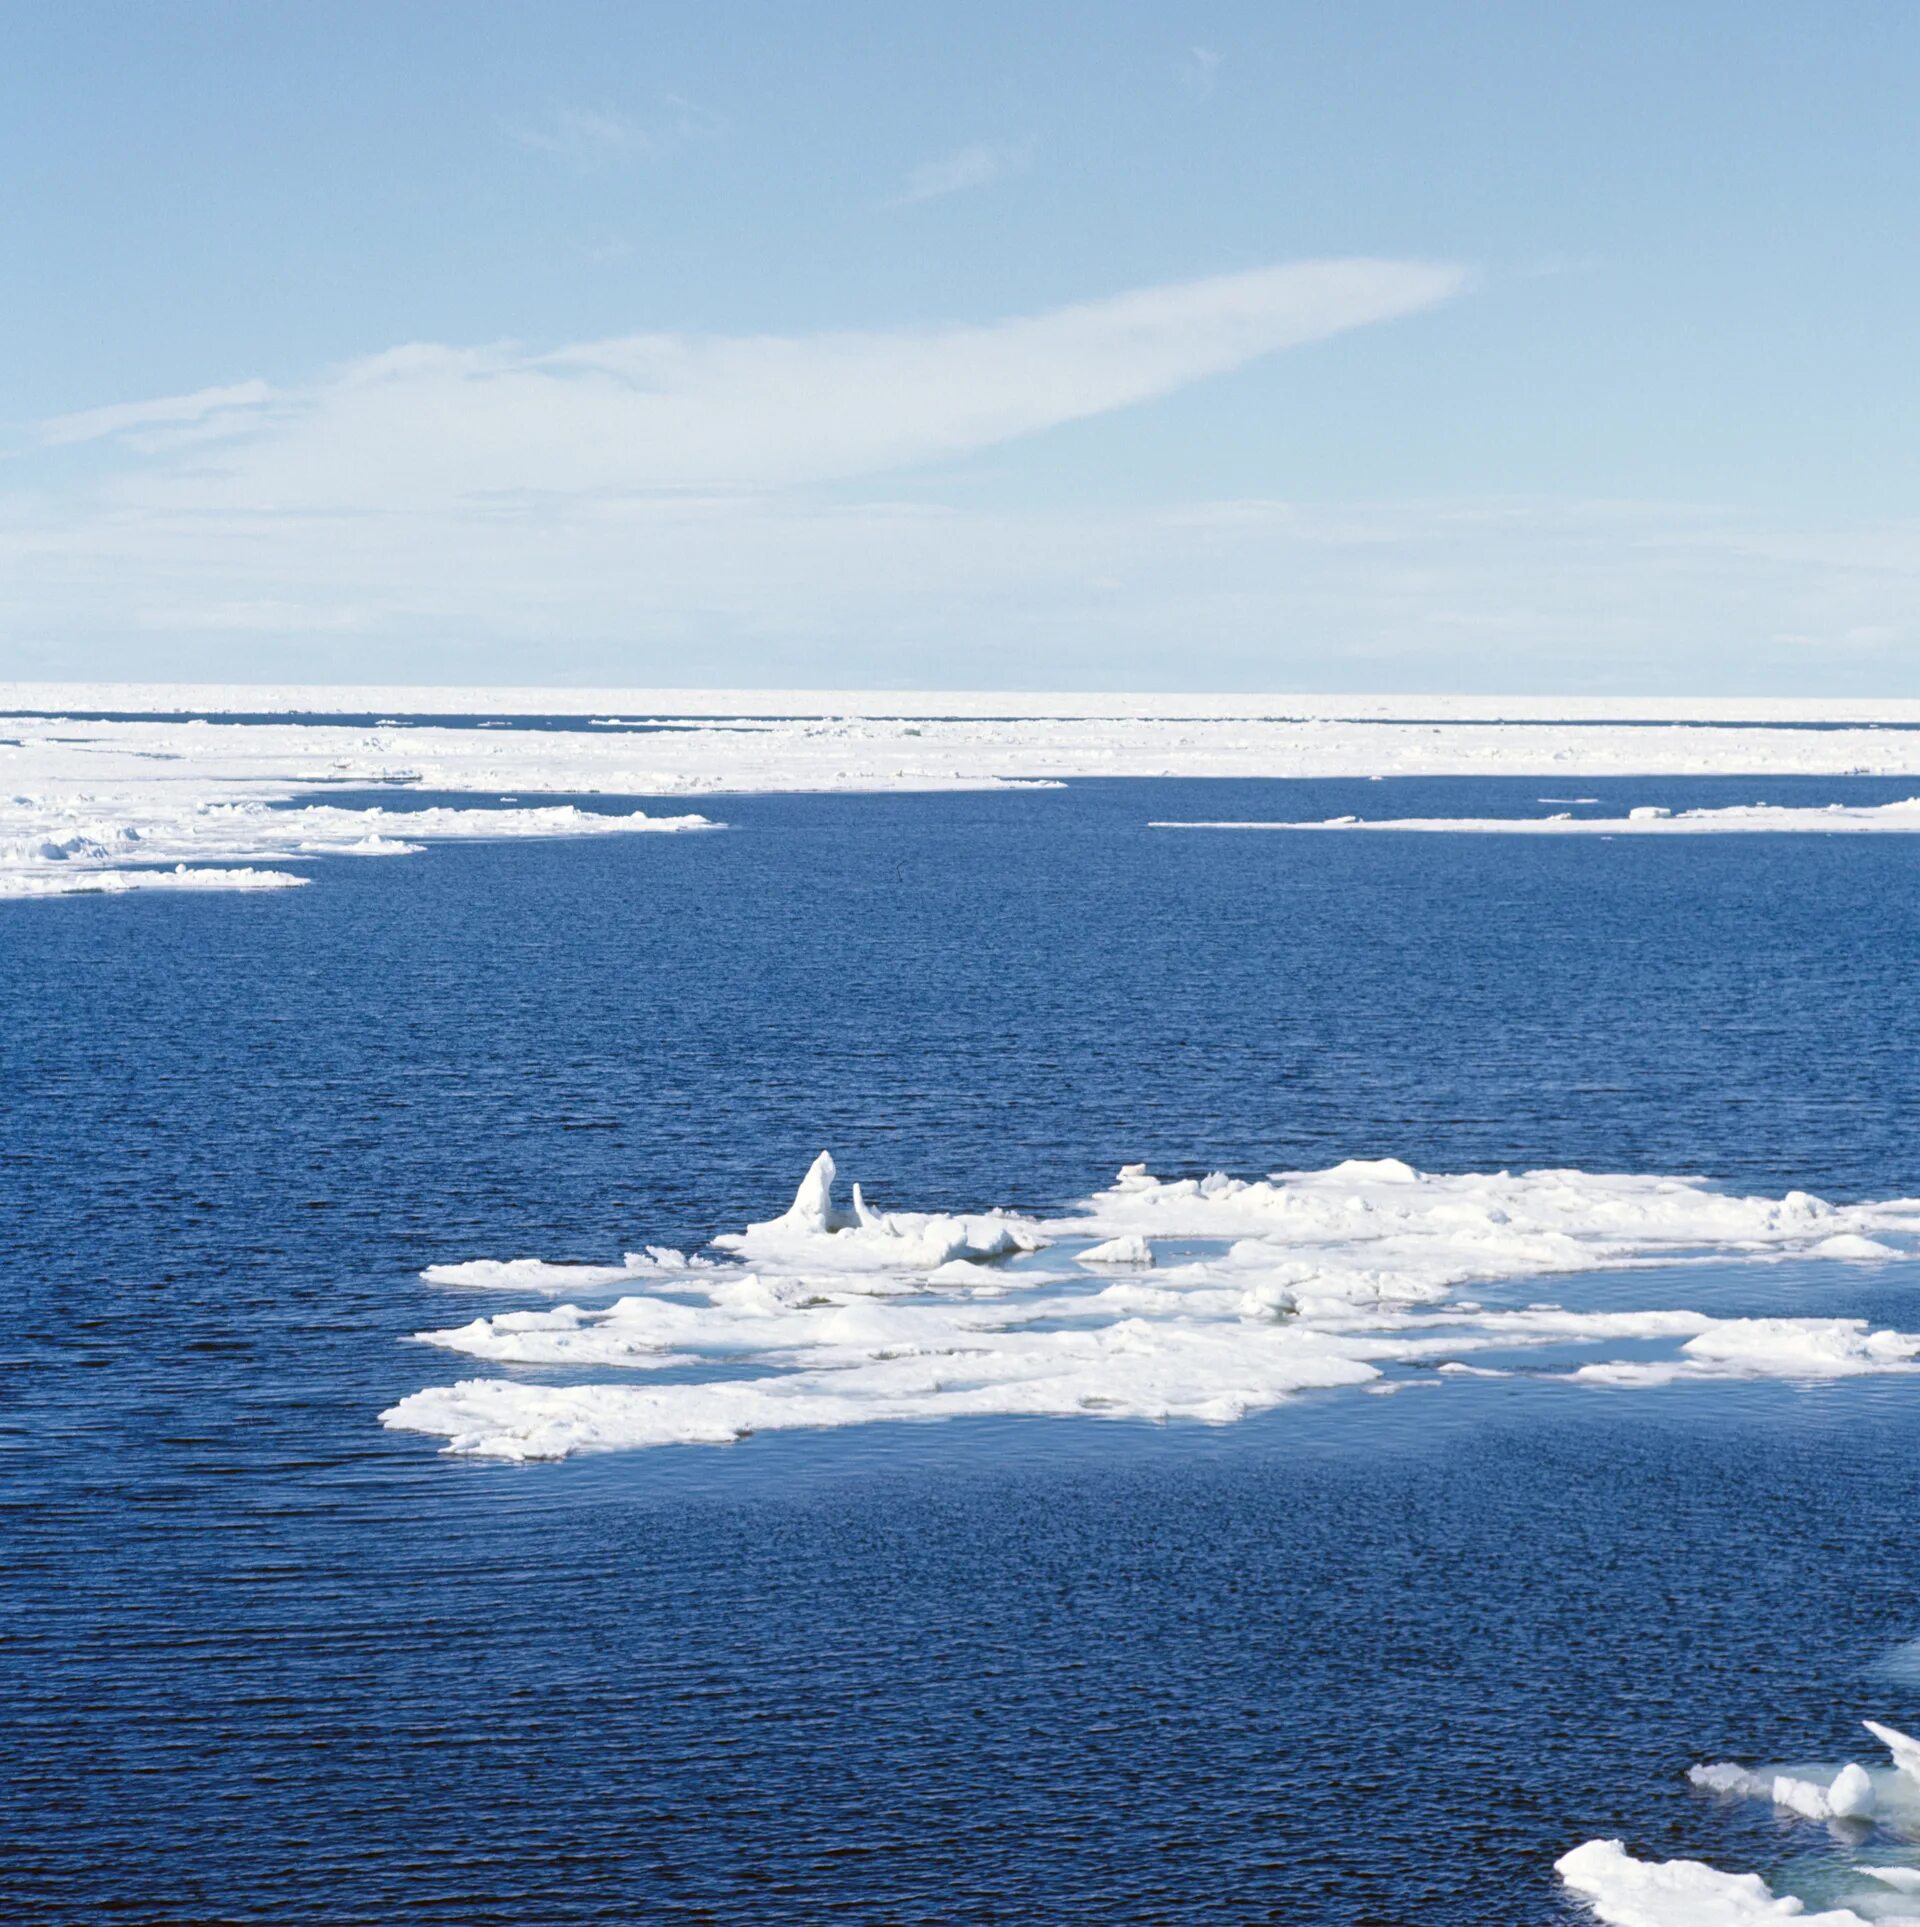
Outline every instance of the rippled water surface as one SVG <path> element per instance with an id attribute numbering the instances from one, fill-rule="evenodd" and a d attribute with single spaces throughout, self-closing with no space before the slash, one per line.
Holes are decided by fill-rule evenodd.
<path id="1" fill-rule="evenodd" d="M 443 848 L 407 861 L 322 863 L 304 892 L 0 905 L 0 1269 L 14 1311 L 0 1355 L 0 1914 L 23 1920 L 541 1922 L 626 1920 L 1532 1923 L 1566 1919 L 1550 1862 L 1590 1834 L 1771 1872 L 1808 1847 L 1766 1811 L 1716 1808 L 1683 1786 L 1692 1759 L 1844 1757 L 1858 1711 L 1920 1726 L 1914 1543 L 1920 1404 L 1911 1379 L 1607 1393 L 1518 1379 L 1310 1399 L 1225 1430 L 1037 1421 L 864 1428 L 518 1468 L 464 1464 L 375 1424 L 385 1404 L 462 1366 L 401 1339 L 448 1316 L 422 1265 L 477 1255 L 607 1259 L 644 1241 L 688 1245 L 778 1208 L 823 1143 L 884 1205 L 1058 1209 L 1136 1158 L 1163 1172 L 1290 1168 L 1389 1153 L 1434 1170 L 1549 1163 L 1680 1172 L 1840 1198 L 1920 1193 L 1920 845 L 1904 837 L 1535 838 L 1167 835 L 1150 818 L 1534 813 L 1552 781 L 1107 784 L 1011 795 L 728 799 L 728 835 Z M 1899 1267 L 1823 1267 L 1713 1280 L 1714 1308 L 1795 1308 L 1920 1327 L 1920 1291 Z M 1751 782 L 1576 783 L 1611 804 L 1752 802 Z M 1768 802 L 1882 801 L 1912 785 L 1768 779 Z"/>

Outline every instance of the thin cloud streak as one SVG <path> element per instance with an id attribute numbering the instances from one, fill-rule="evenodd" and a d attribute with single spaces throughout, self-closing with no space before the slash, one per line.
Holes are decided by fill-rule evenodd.
<path id="1" fill-rule="evenodd" d="M 1459 293 L 1468 276 L 1453 264 L 1361 259 L 1298 263 L 1158 287 L 984 325 L 794 337 L 626 336 L 533 355 L 510 344 L 471 348 L 417 343 L 359 360 L 306 385 L 239 403 L 237 389 L 121 409 L 114 423 L 183 438 L 178 452 L 118 472 L 108 498 L 118 506 L 248 513 L 351 512 L 501 505 L 530 498 L 700 490 L 762 490 L 872 475 L 957 456 L 1159 397 L 1280 350 L 1430 307 Z M 201 418 L 221 392 L 217 446 Z M 94 433 L 114 432 L 108 411 L 95 411 Z"/>
<path id="2" fill-rule="evenodd" d="M 522 151 L 555 159 L 580 174 L 592 173 L 628 160 L 659 158 L 692 141 L 716 134 L 722 125 L 716 117 L 684 97 L 670 94 L 661 101 L 657 110 L 641 117 L 605 108 L 559 103 L 537 118 L 516 118 L 500 121 L 501 132 Z"/>
<path id="3" fill-rule="evenodd" d="M 1221 55 L 1207 46 L 1195 45 L 1182 57 L 1177 70 L 1180 86 L 1193 98 L 1203 100 L 1211 96 L 1215 89 L 1221 64 Z"/>
<path id="4" fill-rule="evenodd" d="M 264 380 L 254 379 L 230 385 L 211 387 L 187 394 L 134 403 L 109 405 L 53 418 L 39 424 L 36 437 L 42 446 L 66 446 L 112 437 L 147 428 L 178 428 L 192 425 L 225 411 L 255 409 L 271 400 L 273 392 Z"/>
<path id="5" fill-rule="evenodd" d="M 910 171 L 905 186 L 887 204 L 896 207 L 912 206 L 946 196 L 989 186 L 1026 170 L 1032 162 L 1033 142 L 1015 143 L 975 142 L 953 153 L 921 164 Z"/>

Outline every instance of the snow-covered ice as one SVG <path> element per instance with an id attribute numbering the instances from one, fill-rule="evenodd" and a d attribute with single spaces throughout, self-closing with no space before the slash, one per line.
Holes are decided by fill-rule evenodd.
<path id="1" fill-rule="evenodd" d="M 385 857 L 417 854 L 428 842 L 683 831 L 715 827 L 705 816 L 585 811 L 573 805 L 509 808 L 350 809 L 323 803 L 274 808 L 274 801 L 298 793 L 302 780 L 192 769 L 183 774 L 126 772 L 124 756 L 109 753 L 103 763 L 62 766 L 59 756 L 29 766 L 36 788 L 7 794 L 7 758 L 19 756 L 19 747 L 0 743 L 0 898 L 143 888 L 255 889 L 297 885 L 309 879 L 283 871 L 205 866 L 257 859 L 284 861 L 327 856 Z"/>
<path id="2" fill-rule="evenodd" d="M 1526 835 L 1685 835 L 1727 833 L 1920 833 L 1920 795 L 1877 805 L 1778 806 L 1759 803 L 1676 811 L 1652 805 L 1631 808 L 1625 817 L 1577 817 L 1566 811 L 1540 817 L 1362 819 L 1352 814 L 1313 821 L 1199 820 L 1154 822 L 1152 828 L 1176 830 L 1433 832 Z"/>
<path id="3" fill-rule="evenodd" d="M 822 1152 L 781 1215 L 714 1239 L 710 1255 L 649 1249 L 604 1267 L 462 1258 L 428 1268 L 434 1284 L 577 1295 L 543 1310 L 512 1310 L 417 1334 L 421 1343 L 504 1367 L 641 1371 L 651 1382 L 562 1385 L 508 1376 L 426 1388 L 383 1414 L 387 1425 L 443 1436 L 454 1451 L 504 1458 L 740 1437 L 756 1431 L 999 1414 L 1231 1421 L 1307 1390 L 1497 1375 L 1544 1348 L 1601 1350 L 1600 1360 L 1538 1367 L 1569 1382 L 1658 1385 L 1705 1377 L 1801 1379 L 1920 1370 L 1920 1336 L 1833 1317 L 1724 1318 L 1688 1308 L 1589 1311 L 1457 1301 L 1456 1290 L 1588 1272 L 1741 1260 L 1852 1263 L 1865 1242 L 1900 1263 L 1920 1250 L 1920 1200 L 1836 1206 L 1797 1191 L 1778 1199 L 1732 1196 L 1696 1179 L 1553 1171 L 1429 1176 L 1391 1158 L 1261 1178 L 1158 1179 L 1136 1165 L 1064 1217 L 876 1211 L 857 1187 L 843 1208 L 833 1159 Z M 1657 1358 L 1608 1359 L 1620 1343 L 1666 1347 Z M 710 1369 L 697 1381 L 673 1376 L 690 1359 Z M 577 1294 L 640 1287 L 600 1304 Z"/>
<path id="4" fill-rule="evenodd" d="M 751 791 L 939 790 L 1050 786 L 1081 776 L 1346 777 L 1521 774 L 1550 778 L 1726 774 L 1920 775 L 1920 705 L 1910 703 L 1676 702 L 1669 700 L 1087 696 L 795 692 L 314 689 L 0 683 L 0 895 L 65 894 L 79 873 L 342 852 L 388 854 L 417 839 L 709 827 L 699 816 L 600 815 L 571 808 L 410 813 L 332 810 L 325 789 L 395 786 L 486 796 L 592 795 L 679 798 Z M 1884 810 L 1683 812 L 1667 819 L 1629 819 L 1634 833 L 1702 828 L 1908 828 L 1897 806 Z M 594 719 L 601 727 L 468 728 L 416 719 L 451 715 Z M 1608 824 L 1570 817 L 1531 828 L 1589 833 Z M 1526 825 L 1433 823 L 1427 827 L 1511 829 Z M 299 799 L 306 811 L 266 810 Z"/>
<path id="5" fill-rule="evenodd" d="M 1920 1843 L 1920 1742 L 1870 1719 L 1863 1727 L 1893 1755 L 1891 1767 L 1871 1768 L 1855 1760 L 1838 1765 L 1749 1768 L 1726 1762 L 1694 1766 L 1687 1778 L 1706 1793 L 1768 1802 L 1781 1814 L 1827 1830 L 1832 1859 L 1822 1877 L 1843 1905 L 1813 1913 L 1799 1896 L 1776 1894 L 1756 1873 L 1725 1873 L 1696 1860 L 1651 1861 L 1634 1858 L 1618 1840 L 1591 1840 L 1562 1857 L 1555 1868 L 1568 1888 L 1586 1899 L 1599 1919 L 1623 1927 L 1724 1927 L 1789 1918 L 1806 1927 L 1871 1927 L 1920 1922 L 1920 1914 L 1898 1896 L 1920 1896 L 1920 1870 L 1885 1856 Z"/>
<path id="6" fill-rule="evenodd" d="M 1794 1899 L 1777 1897 L 1758 1875 L 1725 1873 L 1697 1860 L 1645 1861 L 1629 1855 L 1619 1840 L 1592 1840 L 1564 1855 L 1555 1866 L 1565 1885 L 1588 1901 L 1598 1919 L 1615 1927 L 1744 1927 L 1791 1918 L 1801 1927 L 1874 1927 L 1874 1923 L 1848 1908 L 1809 1913 Z"/>

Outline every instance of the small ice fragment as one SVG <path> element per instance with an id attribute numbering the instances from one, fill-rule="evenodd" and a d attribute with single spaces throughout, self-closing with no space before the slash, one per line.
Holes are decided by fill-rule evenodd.
<path id="1" fill-rule="evenodd" d="M 1628 813 L 1628 820 L 1632 821 L 1655 820 L 1669 818 L 1674 814 L 1670 808 L 1659 806 L 1638 806 L 1630 809 Z"/>
<path id="2" fill-rule="evenodd" d="M 1823 1821 L 1833 1817 L 1824 1791 L 1811 1783 L 1786 1775 L 1778 1775 L 1772 1781 L 1771 1796 L 1775 1805 L 1797 1813 L 1810 1820 Z"/>
<path id="3" fill-rule="evenodd" d="M 1688 1778 L 1692 1784 L 1717 1793 L 1733 1795 L 1751 1795 L 1756 1789 L 1756 1776 L 1734 1763 L 1720 1762 L 1696 1765 L 1689 1770 Z"/>
<path id="4" fill-rule="evenodd" d="M 837 1168 L 830 1153 L 823 1150 L 813 1162 L 798 1188 L 791 1206 L 778 1223 L 788 1227 L 824 1233 L 841 1228 L 845 1221 L 834 1209 L 832 1198 Z"/>
<path id="5" fill-rule="evenodd" d="M 1890 1727 L 1874 1721 L 1863 1721 L 1864 1728 L 1886 1746 L 1893 1757 L 1897 1768 L 1910 1778 L 1920 1782 L 1920 1742 Z"/>
<path id="6" fill-rule="evenodd" d="M 1862 1864 L 1859 1871 L 1902 1893 L 1920 1895 L 1920 1869 L 1901 1866 Z"/>
<path id="7" fill-rule="evenodd" d="M 1845 1907 L 1810 1915 L 1796 1898 L 1778 1896 L 1755 1874 L 1729 1874 L 1694 1860 L 1640 1861 L 1625 1853 L 1623 1841 L 1591 1840 L 1562 1857 L 1554 1868 L 1568 1888 L 1588 1899 L 1599 1919 L 1619 1927 L 1740 1927 L 1792 1917 L 1799 1927 L 1869 1927 L 1860 1915 Z"/>
<path id="8" fill-rule="evenodd" d="M 1151 1266 L 1154 1261 L 1151 1248 L 1146 1238 L 1138 1233 L 1115 1237 L 1079 1253 L 1081 1264 Z"/>
<path id="9" fill-rule="evenodd" d="M 1826 1803 L 1835 1819 L 1871 1819 L 1877 1811 L 1877 1799 L 1872 1781 L 1865 1769 L 1858 1764 L 1849 1762 L 1836 1777 L 1826 1795 Z"/>
<path id="10" fill-rule="evenodd" d="M 1890 1259 L 1901 1255 L 1896 1249 L 1885 1244 L 1853 1233 L 1841 1233 L 1825 1239 L 1813 1249 L 1821 1257 L 1862 1260 Z"/>

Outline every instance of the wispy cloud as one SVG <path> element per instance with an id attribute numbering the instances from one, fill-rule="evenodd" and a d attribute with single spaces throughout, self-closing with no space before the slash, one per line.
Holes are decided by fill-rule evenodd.
<path id="1" fill-rule="evenodd" d="M 254 409 L 270 400 L 272 392 L 265 381 L 256 379 L 234 384 L 207 388 L 192 393 L 133 403 L 109 405 L 49 419 L 38 425 L 37 438 L 44 447 L 77 444 L 153 427 L 180 427 L 200 423 L 225 411 Z"/>
<path id="2" fill-rule="evenodd" d="M 922 163 L 911 170 L 903 187 L 888 203 L 893 206 L 906 206 L 987 186 L 1025 171 L 1031 164 L 1034 146 L 1031 140 L 1017 143 L 976 142 L 947 155 Z"/>
<path id="3" fill-rule="evenodd" d="M 718 118 L 683 96 L 668 95 L 643 115 L 574 104 L 556 104 L 537 116 L 504 120 L 500 127 L 508 139 L 527 152 L 550 157 L 581 173 L 593 172 L 629 160 L 660 157 L 689 142 L 716 134 L 722 126 Z"/>
<path id="4" fill-rule="evenodd" d="M 1215 49 L 1196 44 L 1189 48 L 1177 64 L 1176 72 L 1179 83 L 1183 90 L 1196 99 L 1205 99 L 1215 91 L 1222 58 Z"/>
<path id="5" fill-rule="evenodd" d="M 983 325 L 793 337 L 633 335 L 531 353 L 510 344 L 481 347 L 411 344 L 345 365 L 299 388 L 268 391 L 263 383 L 221 392 L 221 422 L 232 431 L 215 460 L 196 442 L 189 459 L 125 470 L 115 489 L 121 500 L 165 507 L 343 511 L 433 507 L 519 498 L 697 489 L 763 489 L 870 475 L 968 452 L 1149 400 L 1276 351 L 1431 306 L 1460 291 L 1467 276 L 1450 264 L 1354 259 L 1298 263 L 1158 287 Z M 188 397 L 94 413 L 88 433 L 166 422 L 189 425 L 211 403 Z M 72 438 L 76 417 L 48 427 Z"/>
<path id="6" fill-rule="evenodd" d="M 472 645 L 512 654 L 558 632 L 611 652 L 646 638 L 669 680 L 674 651 L 697 650 L 703 674 L 817 679 L 850 638 L 864 638 L 858 675 L 888 681 L 885 647 L 956 647 L 962 634 L 1006 638 L 1007 664 L 981 658 L 980 674 L 1027 676 L 1052 622 L 1085 641 L 1125 630 L 1135 653 L 1230 620 L 1237 638 L 1288 621 L 1303 635 L 1323 613 L 1304 587 L 1316 546 L 1285 522 L 1184 523 L 1147 513 L 987 513 L 889 497 L 882 477 L 1158 398 L 1292 346 L 1434 306 L 1466 285 L 1460 267 L 1415 261 L 1334 259 L 1159 286 L 991 323 L 800 336 L 633 335 L 560 347 L 405 345 L 282 387 L 253 382 L 46 423 L 49 439 L 92 437 L 111 469 L 105 479 L 0 497 L 0 636 L 33 636 L 41 663 L 69 637 L 95 637 L 94 662 L 202 662 L 246 634 L 372 673 L 407 655 L 446 674 L 473 673 Z"/>

